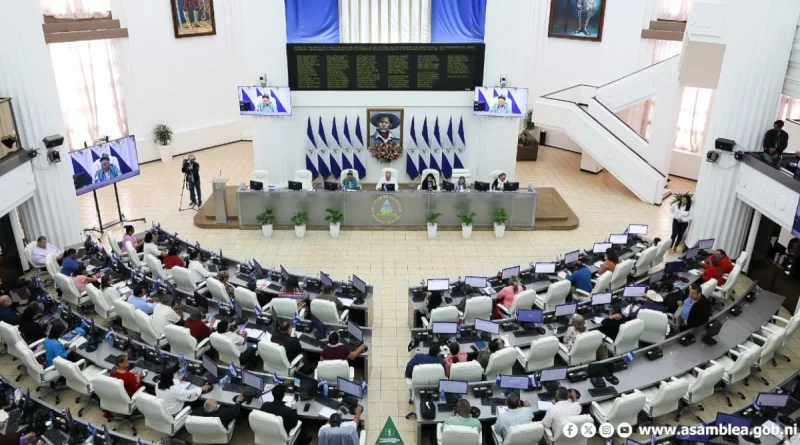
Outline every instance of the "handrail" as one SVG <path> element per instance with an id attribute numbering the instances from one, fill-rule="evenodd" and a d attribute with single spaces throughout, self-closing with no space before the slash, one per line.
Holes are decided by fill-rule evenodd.
<path id="1" fill-rule="evenodd" d="M 622 77 L 607 83 L 597 88 L 599 89 L 620 81 L 626 78 L 648 69 L 666 62 L 680 56 L 681 54 L 676 55 L 656 63 L 643 68 L 628 74 Z"/>
<path id="2" fill-rule="evenodd" d="M 592 99 L 614 116 L 616 119 L 620 121 L 628 128 L 637 136 L 643 141 L 649 145 L 649 141 L 646 139 L 634 129 L 625 121 L 620 118 L 611 110 L 595 95 Z"/>

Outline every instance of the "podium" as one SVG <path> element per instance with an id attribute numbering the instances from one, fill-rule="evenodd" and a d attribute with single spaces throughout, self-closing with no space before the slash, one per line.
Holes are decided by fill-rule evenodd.
<path id="1" fill-rule="evenodd" d="M 214 207 L 215 223 L 220 224 L 226 224 L 229 222 L 227 212 L 227 193 L 226 193 L 228 178 L 217 178 L 212 180 L 212 186 L 214 202 Z"/>

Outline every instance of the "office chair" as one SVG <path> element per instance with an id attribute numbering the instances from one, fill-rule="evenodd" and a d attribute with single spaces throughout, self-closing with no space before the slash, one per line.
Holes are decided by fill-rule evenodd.
<path id="1" fill-rule="evenodd" d="M 143 384 L 130 398 L 125 390 L 123 380 L 102 375 L 98 375 L 93 382 L 96 395 L 100 398 L 100 408 L 113 414 L 112 420 L 120 420 L 113 428 L 113 431 L 117 431 L 122 425 L 130 425 L 134 436 L 138 433 L 132 421 L 142 416 L 134 416 L 136 409 L 136 399 L 139 394 L 144 393 L 146 389 Z"/>
<path id="2" fill-rule="evenodd" d="M 287 357 L 286 352 L 284 347 L 268 340 L 261 340 L 258 344 L 258 352 L 263 361 L 263 367 L 264 371 L 271 374 L 275 373 L 280 377 L 293 377 L 294 373 L 303 366 L 304 360 L 304 356 L 300 353 L 290 362 Z"/>
<path id="3" fill-rule="evenodd" d="M 775 352 L 783 342 L 783 333 L 777 332 L 769 332 L 762 329 L 755 333 L 746 341 L 738 346 L 741 348 L 749 350 L 756 349 L 760 351 L 758 359 L 755 364 L 754 368 L 751 369 L 753 375 L 760 379 L 765 385 L 769 385 L 769 382 L 761 373 L 762 368 L 768 363 L 773 363 L 773 366 L 777 366 L 774 359 Z"/>
<path id="4" fill-rule="evenodd" d="M 460 314 L 455 306 L 444 306 L 432 310 L 430 314 L 430 321 L 425 316 L 421 316 L 422 326 L 427 329 L 432 323 L 443 322 L 458 322 Z"/>
<path id="5" fill-rule="evenodd" d="M 422 190 L 422 186 L 425 181 L 425 179 L 429 173 L 433 174 L 435 181 L 437 185 L 437 190 L 440 190 L 441 185 L 440 176 L 440 172 L 436 170 L 432 169 L 426 169 L 421 172 L 420 178 L 420 183 L 417 188 L 417 190 Z"/>
<path id="6" fill-rule="evenodd" d="M 502 318 L 513 318 L 518 310 L 527 310 L 532 309 L 537 298 L 535 290 L 530 290 L 525 290 L 514 296 L 512 302 L 511 307 L 507 309 L 504 305 L 498 304 L 497 307 Z"/>
<path id="7" fill-rule="evenodd" d="M 137 334 L 141 334 L 141 329 L 138 324 L 134 315 L 135 309 L 131 304 L 120 299 L 114 301 L 114 310 L 119 316 L 121 320 L 123 328 L 127 329 L 129 336 L 133 333 Z"/>
<path id="8" fill-rule="evenodd" d="M 454 380 L 472 382 L 478 382 L 482 381 L 483 375 L 483 367 L 475 360 L 464 362 L 455 362 L 451 364 L 449 379 Z"/>
<path id="9" fill-rule="evenodd" d="M 174 416 L 167 411 L 163 401 L 159 398 L 143 392 L 136 394 L 135 399 L 136 407 L 144 417 L 146 426 L 172 438 L 179 433 L 184 426 L 191 412 L 191 406 L 186 406 Z"/>
<path id="10" fill-rule="evenodd" d="M 325 360 L 318 363 L 317 367 L 314 371 L 314 378 L 325 382 L 332 386 L 337 386 L 338 382 L 337 378 L 340 377 L 353 381 L 354 377 L 354 368 L 350 366 L 348 360 Z"/>
<path id="11" fill-rule="evenodd" d="M 234 430 L 236 419 L 232 420 L 228 425 L 223 425 L 219 417 L 209 417 L 193 416 L 189 415 L 184 425 L 186 430 L 191 436 L 193 443 L 212 444 L 226 444 L 230 443 Z"/>
<path id="12" fill-rule="evenodd" d="M 723 303 L 734 294 L 733 289 L 740 275 L 742 269 L 742 265 L 735 265 L 733 269 L 728 278 L 723 285 L 716 288 L 714 293 L 714 297 L 719 299 Z"/>
<path id="13" fill-rule="evenodd" d="M 760 353 L 760 347 L 747 349 L 737 348 L 732 349 L 725 355 L 716 359 L 716 362 L 725 367 L 725 371 L 723 375 L 721 389 L 725 397 L 729 407 L 733 407 L 729 396 L 733 394 L 739 395 L 741 399 L 745 399 L 744 394 L 730 389 L 729 386 L 740 381 L 744 381 L 745 386 L 749 386 L 748 378 L 751 373 L 751 369 L 759 359 Z"/>
<path id="14" fill-rule="evenodd" d="M 13 358 L 15 360 L 20 359 L 22 355 L 22 351 L 18 350 L 15 346 L 20 342 L 22 342 L 27 350 L 35 351 L 43 345 L 45 339 L 41 339 L 28 345 L 22 337 L 17 326 L 14 326 L 0 320 L 0 341 L 6 344 L 7 351 Z"/>
<path id="15" fill-rule="evenodd" d="M 704 408 L 699 402 L 714 394 L 716 385 L 722 380 L 726 368 L 712 359 L 704 370 L 696 366 L 690 373 L 682 375 L 680 378 L 688 382 L 689 386 L 682 399 L 685 405 L 675 417 L 676 422 L 680 420 L 681 415 L 687 413 L 699 421 L 704 421 L 696 414 L 695 409 L 704 410 Z"/>
<path id="16" fill-rule="evenodd" d="M 646 402 L 646 398 L 642 392 L 634 389 L 633 393 L 629 393 L 621 395 L 613 399 L 600 402 L 592 402 L 590 409 L 591 414 L 598 423 L 609 423 L 613 425 L 615 429 L 622 423 L 627 423 L 633 426 L 638 425 L 638 413 L 643 409 Z"/>
<path id="17" fill-rule="evenodd" d="M 564 429 L 560 427 L 554 429 L 546 428 L 544 430 L 544 437 L 547 445 L 586 445 L 588 440 L 589 439 L 578 433 L 574 438 L 569 438 L 564 435 Z M 579 432 L 585 424 L 594 424 L 593 417 L 589 415 L 567 416 L 559 426 L 568 423 L 572 423 L 576 425 Z"/>
<path id="18" fill-rule="evenodd" d="M 200 288 L 205 287 L 205 282 L 198 286 L 191 277 L 188 269 L 178 266 L 174 266 L 170 270 L 174 283 L 178 290 L 182 291 L 191 295 Z"/>
<path id="19" fill-rule="evenodd" d="M 208 290 L 214 301 L 225 305 L 230 307 L 232 304 L 230 297 L 226 290 L 224 285 L 217 278 L 210 277 L 205 280 L 207 290 Z"/>
<path id="20" fill-rule="evenodd" d="M 712 301 L 714 301 L 714 292 L 718 284 L 717 280 L 713 278 L 701 284 L 701 293 L 707 298 Z"/>
<path id="21" fill-rule="evenodd" d="M 494 171 L 490 172 L 490 176 L 489 181 L 488 181 L 490 185 L 498 178 L 501 173 L 508 173 L 503 170 L 492 170 Z"/>
<path id="22" fill-rule="evenodd" d="M 662 240 L 657 246 L 656 253 L 654 257 L 650 267 L 651 269 L 663 263 L 666 254 L 670 247 L 670 243 L 666 240 Z"/>
<path id="23" fill-rule="evenodd" d="M 62 292 L 62 297 L 65 302 L 79 309 L 91 302 L 87 294 L 79 292 L 72 279 L 61 273 L 57 272 L 55 276 L 55 281 L 57 286 Z"/>
<path id="24" fill-rule="evenodd" d="M 241 352 L 238 345 L 235 344 L 231 339 L 224 335 L 216 332 L 214 332 L 208 337 L 212 348 L 217 351 L 220 361 L 227 364 L 235 364 L 236 366 L 240 366 L 240 361 L 239 361 Z"/>
<path id="25" fill-rule="evenodd" d="M 192 357 L 196 359 L 201 358 L 211 347 L 210 338 L 206 338 L 198 343 L 197 339 L 192 336 L 189 329 L 181 326 L 173 325 L 166 325 L 164 328 L 164 334 L 168 344 L 170 345 L 170 351 L 176 355 L 182 353 L 187 357 Z"/>
<path id="26" fill-rule="evenodd" d="M 319 299 L 313 299 L 310 304 L 310 308 L 311 314 L 325 324 L 339 325 L 346 324 L 349 317 L 349 310 L 345 309 L 339 315 L 335 302 Z"/>
<path id="27" fill-rule="evenodd" d="M 60 398 L 57 391 L 56 382 L 60 377 L 58 372 L 53 365 L 45 368 L 40 364 L 37 358 L 45 354 L 46 350 L 42 350 L 35 354 L 28 348 L 26 343 L 23 340 L 15 345 L 16 350 L 20 352 L 20 360 L 27 373 L 34 381 L 36 386 L 36 390 L 40 391 L 42 387 L 47 386 L 49 389 L 40 393 L 39 398 L 42 399 L 48 395 L 53 394 L 55 398 L 55 403 L 60 405 Z"/>
<path id="28" fill-rule="evenodd" d="M 565 280 L 561 280 L 548 286 L 546 293 L 543 295 L 539 294 L 535 294 L 534 300 L 534 304 L 539 308 L 546 311 L 553 310 L 557 306 L 565 303 L 566 299 L 570 294 L 571 290 L 571 282 Z"/>
<path id="29" fill-rule="evenodd" d="M 148 254 L 145 257 L 145 263 L 152 276 L 154 280 L 159 276 L 163 282 L 167 282 L 174 283 L 171 273 L 165 270 L 160 260 L 152 255 Z"/>
<path id="30" fill-rule="evenodd" d="M 642 251 L 631 271 L 631 275 L 635 278 L 639 278 L 646 275 L 650 269 L 657 252 L 657 246 L 651 246 Z"/>
<path id="31" fill-rule="evenodd" d="M 138 269 L 141 273 L 146 274 L 150 271 L 143 262 L 144 258 L 144 253 L 137 253 L 133 245 L 130 241 L 126 241 L 125 244 L 126 250 L 126 254 L 129 259 L 131 267 Z"/>
<path id="32" fill-rule="evenodd" d="M 568 350 L 565 344 L 559 342 L 559 356 L 570 366 L 585 364 L 595 361 L 597 356 L 597 351 L 601 346 L 603 342 L 603 334 L 596 330 L 581 333 L 576 336 L 572 349 Z"/>
<path id="33" fill-rule="evenodd" d="M 34 262 L 33 257 L 33 252 L 36 246 L 36 242 L 34 241 L 27 244 L 24 248 L 24 252 L 25 258 L 28 263 L 34 271 L 35 275 L 40 278 L 42 272 L 47 272 L 47 264 L 38 264 Z"/>
<path id="34" fill-rule="evenodd" d="M 611 290 L 615 291 L 627 285 L 627 280 L 635 263 L 634 259 L 629 259 L 624 261 L 623 261 L 615 267 L 615 270 L 613 271 L 612 278 L 610 285 Z"/>
<path id="35" fill-rule="evenodd" d="M 49 276 L 53 283 L 54 287 L 60 291 L 58 284 L 55 280 L 56 274 L 60 272 L 60 267 L 57 262 L 56 255 L 51 253 L 46 256 L 45 267 Z"/>
<path id="36" fill-rule="evenodd" d="M 305 191 L 313 191 L 312 181 L 313 179 L 312 173 L 308 170 L 296 170 L 294 173 L 294 181 L 302 183 L 302 189 Z"/>
<path id="37" fill-rule="evenodd" d="M 438 387 L 439 380 L 446 379 L 443 366 L 436 364 L 423 364 L 421 365 L 415 365 L 412 370 L 412 378 L 406 378 L 407 386 L 409 390 L 409 404 L 413 404 L 413 390 L 419 388 L 433 388 Z"/>
<path id="38" fill-rule="evenodd" d="M 611 271 L 605 271 L 602 275 L 598 276 L 596 280 L 594 280 L 594 285 L 592 290 L 592 294 L 606 292 L 609 288 L 611 283 L 613 272 Z M 575 293 L 579 295 L 583 300 L 587 300 L 591 298 L 591 294 L 577 288 Z"/>
<path id="39" fill-rule="evenodd" d="M 513 366 L 516 361 L 517 356 L 516 349 L 511 347 L 504 347 L 496 352 L 492 353 L 483 374 L 488 378 L 497 374 L 505 374 L 509 375 L 512 374 Z"/>
<path id="40" fill-rule="evenodd" d="M 280 318 L 283 319 L 293 320 L 296 316 L 301 319 L 304 319 L 306 311 L 305 307 L 298 312 L 296 300 L 289 298 L 273 298 L 265 308 L 270 309 Z"/>
<path id="41" fill-rule="evenodd" d="M 478 319 L 491 320 L 492 316 L 492 301 L 490 297 L 484 296 L 478 296 L 467 299 L 463 316 L 463 323 L 468 324 L 473 324 L 477 318 Z"/>
<path id="42" fill-rule="evenodd" d="M 644 320 L 634 319 L 622 324 L 619 328 L 617 338 L 612 340 L 610 337 L 604 336 L 604 345 L 611 355 L 622 355 L 630 351 L 638 348 L 639 340 L 643 333 L 645 328 Z"/>
<path id="43" fill-rule="evenodd" d="M 644 322 L 644 329 L 639 339 L 639 341 L 651 344 L 656 344 L 664 341 L 669 333 L 669 320 L 666 313 L 648 309 L 640 309 L 637 314 L 637 319 Z"/>
<path id="44" fill-rule="evenodd" d="M 518 347 L 515 348 L 517 355 L 517 360 L 527 373 L 537 371 L 554 366 L 554 358 L 559 350 L 559 339 L 555 336 L 543 336 L 531 341 L 530 348 L 524 351 Z"/>
<path id="45" fill-rule="evenodd" d="M 111 248 L 112 253 L 116 256 L 117 259 L 123 263 L 129 263 L 130 261 L 127 255 L 124 254 L 121 249 L 120 244 L 117 240 L 114 235 L 109 232 L 107 235 L 109 244 Z"/>
<path id="46" fill-rule="evenodd" d="M 88 283 L 86 287 L 86 292 L 90 300 L 94 304 L 94 309 L 99 316 L 109 324 L 118 317 L 112 306 L 108 302 L 102 292 L 95 287 L 93 283 Z"/>
<path id="47" fill-rule="evenodd" d="M 655 418 L 679 409 L 680 400 L 684 397 L 689 387 L 689 381 L 673 377 L 671 380 L 661 382 L 658 386 L 654 386 L 640 390 L 645 395 L 645 403 L 642 411 L 646 417 L 650 419 L 650 425 L 663 424 L 663 422 L 656 422 Z"/>
<path id="48" fill-rule="evenodd" d="M 249 415 L 249 423 L 255 435 L 254 440 L 255 444 L 260 445 L 274 445 L 278 444 L 285 445 L 293 445 L 297 440 L 302 427 L 302 422 L 298 421 L 296 425 L 292 430 L 287 432 L 284 428 L 282 418 L 269 413 L 253 410 Z"/>
<path id="49" fill-rule="evenodd" d="M 470 169 L 464 168 L 455 168 L 453 169 L 452 170 L 452 174 L 450 178 L 451 178 L 454 183 L 462 176 L 466 179 L 469 184 L 469 179 L 471 175 Z"/>
<path id="50" fill-rule="evenodd" d="M 776 333 L 781 332 L 783 335 L 783 340 L 780 347 L 788 347 L 793 338 L 794 334 L 800 326 L 800 313 L 797 313 L 788 320 L 779 316 L 775 315 L 772 317 L 772 321 L 765 324 L 761 329 L 766 332 Z M 776 351 L 776 354 L 788 362 L 792 360 L 787 356 Z M 784 325 L 782 327 L 777 324 L 778 322 Z M 777 364 L 773 358 L 773 365 Z"/>
<path id="51" fill-rule="evenodd" d="M 234 290 L 234 297 L 237 303 L 244 309 L 248 311 L 254 311 L 256 306 L 264 312 L 266 312 L 267 304 L 262 308 L 259 304 L 256 293 L 244 287 L 237 286 Z"/>
<path id="52" fill-rule="evenodd" d="M 266 189 L 267 186 L 269 181 L 268 180 L 268 171 L 264 170 L 255 170 L 251 173 L 251 177 L 250 179 L 251 181 L 255 181 L 262 182 L 262 183 Z"/>
<path id="53" fill-rule="evenodd" d="M 75 399 L 75 403 L 79 403 L 84 399 L 86 403 L 78 410 L 78 417 L 82 416 L 86 409 L 92 404 L 100 406 L 94 398 L 94 388 L 92 382 L 98 375 L 107 375 L 108 371 L 93 365 L 87 365 L 86 361 L 82 359 L 74 363 L 61 357 L 55 357 L 53 361 L 53 365 L 60 376 L 65 378 L 68 387 L 81 395 Z"/>
<path id="54" fill-rule="evenodd" d="M 167 345 L 167 341 L 164 334 L 159 334 L 154 328 L 150 317 L 142 311 L 138 309 L 134 311 L 134 318 L 139 328 L 142 341 L 154 348 L 160 349 Z"/>
<path id="55" fill-rule="evenodd" d="M 544 435 L 544 427 L 540 421 L 511 426 L 507 431 L 505 439 L 502 438 L 497 430 L 497 425 L 492 425 L 491 430 L 495 445 L 523 445 L 538 444 Z"/>
<path id="56" fill-rule="evenodd" d="M 747 261 L 748 256 L 748 252 L 746 251 L 742 251 L 737 259 L 735 260 L 734 265 L 736 265 L 740 266 L 743 270 L 743 268 Z M 727 276 L 723 275 L 723 277 L 727 279 Z"/>
<path id="57" fill-rule="evenodd" d="M 437 426 L 437 445 L 478 445 L 482 443 L 482 436 L 477 428 L 458 425 L 446 425 L 440 422 Z"/>

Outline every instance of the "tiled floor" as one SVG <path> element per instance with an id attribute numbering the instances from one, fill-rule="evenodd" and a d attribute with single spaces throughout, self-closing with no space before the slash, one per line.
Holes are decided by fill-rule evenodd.
<path id="1" fill-rule="evenodd" d="M 577 248 L 585 248 L 613 233 L 619 233 L 631 222 L 650 224 L 650 236 L 669 236 L 671 222 L 668 205 L 656 206 L 643 203 L 606 171 L 595 175 L 579 171 L 579 154 L 543 147 L 536 162 L 522 162 L 517 165 L 516 179 L 522 183 L 556 187 L 581 220 L 579 229 L 567 232 L 508 232 L 503 240 L 495 240 L 491 232 L 475 232 L 470 240 L 462 240 L 459 232 L 443 232 L 433 241 L 427 240 L 425 232 L 343 231 L 339 240 L 331 239 L 326 231 L 310 231 L 304 240 L 295 238 L 293 232 L 277 231 L 271 239 L 264 239 L 259 231 L 201 230 L 192 225 L 193 211 L 178 212 L 182 178 L 179 158 L 169 164 L 151 163 L 142 166 L 142 174 L 119 185 L 122 210 L 129 217 L 147 217 L 147 224 L 135 224 L 138 231 L 157 221 L 186 240 L 195 240 L 212 249 L 223 248 L 226 255 L 240 259 L 256 258 L 264 266 L 282 264 L 290 271 L 314 275 L 321 269 L 340 279 L 354 273 L 376 286 L 373 320 L 374 343 L 370 351 L 375 363 L 370 376 L 367 444 L 373 444 L 387 417 L 391 416 L 400 431 L 405 444 L 415 445 L 415 423 L 403 418 L 410 409 L 403 372 L 408 356 L 406 345 L 411 337 L 405 322 L 407 287 L 429 277 L 456 277 L 471 274 L 493 274 L 503 267 L 551 258 Z M 251 143 L 242 142 L 197 153 L 206 192 L 213 176 L 231 177 L 231 184 L 247 181 L 253 167 Z M 85 227 L 97 224 L 92 195 L 79 197 L 81 213 Z M 112 189 L 98 191 L 105 221 L 117 218 Z M 792 365 L 780 360 L 778 366 L 765 369 L 766 376 L 772 383 L 782 380 L 795 372 Z M 718 410 L 728 410 L 723 397 L 716 395 L 705 401 L 704 418 L 712 418 Z M 694 182 L 673 177 L 669 188 L 681 191 L 694 190 Z M 20 373 L 7 356 L 0 359 L 0 371 L 8 377 Z M 234 436 L 233 444 L 252 443 L 253 437 L 249 429 L 239 428 Z M 798 333 L 786 352 L 796 363 L 800 362 L 800 337 Z M 144 421 L 137 422 L 142 439 L 156 440 L 160 435 L 144 427 Z M 761 383 L 753 382 L 749 387 L 734 385 L 749 396 L 765 388 Z M 103 423 L 97 408 L 85 415 L 94 423 Z M 73 406 L 73 394 L 62 394 L 62 405 Z M 750 285 L 745 277 L 737 287 Z M 29 385 L 33 382 L 26 377 L 21 384 Z"/>

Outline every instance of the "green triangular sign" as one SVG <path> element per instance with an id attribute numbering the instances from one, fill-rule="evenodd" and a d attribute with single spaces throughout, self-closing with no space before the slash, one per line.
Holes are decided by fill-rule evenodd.
<path id="1" fill-rule="evenodd" d="M 389 417 L 381 431 L 375 445 L 404 445 L 403 441 L 395 425 L 390 417 Z"/>

